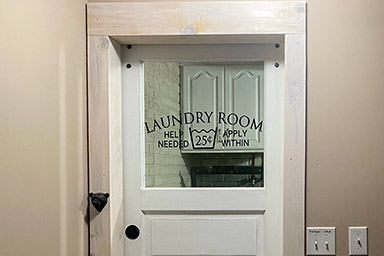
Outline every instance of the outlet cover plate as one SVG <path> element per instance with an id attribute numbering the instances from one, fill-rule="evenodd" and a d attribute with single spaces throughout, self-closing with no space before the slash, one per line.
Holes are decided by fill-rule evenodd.
<path id="1" fill-rule="evenodd" d="M 336 255 L 335 244 L 335 234 L 336 228 L 334 227 L 307 227 L 307 255 Z"/>
<path id="2" fill-rule="evenodd" d="M 368 255 L 367 231 L 367 227 L 349 227 L 349 255 Z"/>

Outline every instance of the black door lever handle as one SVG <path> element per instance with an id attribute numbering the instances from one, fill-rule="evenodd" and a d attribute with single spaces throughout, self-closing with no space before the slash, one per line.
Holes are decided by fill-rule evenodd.
<path id="1" fill-rule="evenodd" d="M 109 195 L 110 197 L 109 193 L 90 193 L 89 196 L 91 198 L 91 202 L 92 204 L 99 213 L 103 210 L 106 205 L 108 201 Z"/>

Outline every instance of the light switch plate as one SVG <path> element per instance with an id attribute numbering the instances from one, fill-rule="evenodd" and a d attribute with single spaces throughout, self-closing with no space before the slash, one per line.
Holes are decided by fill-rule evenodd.
<path id="1" fill-rule="evenodd" d="M 335 232 L 336 228 L 334 227 L 307 227 L 307 255 L 336 255 L 335 244 Z"/>
<path id="2" fill-rule="evenodd" d="M 349 227 L 349 255 L 368 255 L 367 233 L 367 231 L 368 227 Z"/>

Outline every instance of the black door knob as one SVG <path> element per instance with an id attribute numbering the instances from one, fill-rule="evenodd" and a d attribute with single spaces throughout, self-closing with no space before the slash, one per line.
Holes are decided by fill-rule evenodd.
<path id="1" fill-rule="evenodd" d="M 109 195 L 110 197 L 109 193 L 90 193 L 89 196 L 91 198 L 91 202 L 92 204 L 99 213 L 103 210 L 106 205 L 108 201 Z"/>
<path id="2" fill-rule="evenodd" d="M 134 240 L 138 238 L 140 234 L 140 229 L 135 225 L 131 225 L 127 226 L 125 230 L 125 234 L 128 239 Z"/>

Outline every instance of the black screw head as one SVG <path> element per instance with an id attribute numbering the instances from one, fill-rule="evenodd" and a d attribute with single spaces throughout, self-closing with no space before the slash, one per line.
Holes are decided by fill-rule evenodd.
<path id="1" fill-rule="evenodd" d="M 278 44 L 277 42 L 275 45 L 275 48 L 279 48 L 280 46 L 279 42 Z"/>
<path id="2" fill-rule="evenodd" d="M 279 63 L 277 61 L 275 64 L 276 69 L 277 68 L 279 67 Z"/>
<path id="3" fill-rule="evenodd" d="M 127 47 L 129 49 L 133 48 L 131 47 L 133 46 L 128 44 Z"/>
<path id="4" fill-rule="evenodd" d="M 129 69 L 133 66 L 132 65 L 128 63 L 126 66 L 127 69 Z"/>

